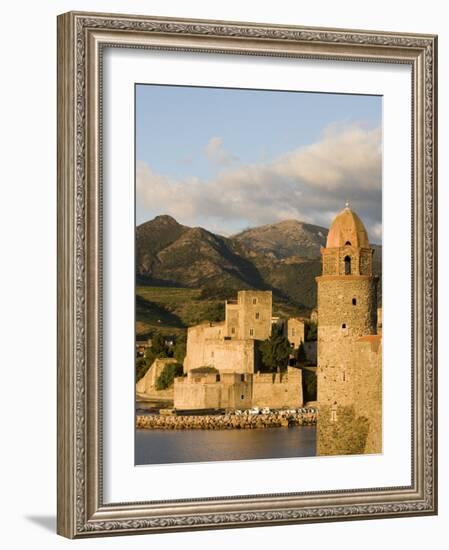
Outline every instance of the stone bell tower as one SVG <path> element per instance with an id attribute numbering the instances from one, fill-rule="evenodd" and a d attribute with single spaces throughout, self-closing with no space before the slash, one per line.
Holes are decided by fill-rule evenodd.
<path id="1" fill-rule="evenodd" d="M 372 256 L 374 251 L 370 246 L 366 230 L 362 222 L 355 212 L 346 204 L 345 208 L 338 214 L 332 223 L 328 234 L 326 247 L 321 249 L 322 259 L 322 275 L 316 278 L 318 289 L 318 385 L 318 395 L 319 415 L 317 427 L 317 454 L 357 454 L 363 451 L 367 428 L 364 421 L 356 419 L 357 403 L 364 393 L 363 382 L 363 369 L 366 367 L 356 360 L 358 353 L 358 344 L 361 338 L 376 334 L 377 322 L 377 278 L 372 273 Z"/>

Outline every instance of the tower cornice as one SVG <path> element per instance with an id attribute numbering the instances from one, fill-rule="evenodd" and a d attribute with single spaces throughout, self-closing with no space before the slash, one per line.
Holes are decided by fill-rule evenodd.
<path id="1" fill-rule="evenodd" d="M 377 280 L 380 278 L 376 275 L 320 275 L 315 277 L 315 281 L 318 282 L 321 280 L 327 281 L 325 280 L 333 281 L 331 280 L 339 281 L 343 281 L 366 280 Z"/>

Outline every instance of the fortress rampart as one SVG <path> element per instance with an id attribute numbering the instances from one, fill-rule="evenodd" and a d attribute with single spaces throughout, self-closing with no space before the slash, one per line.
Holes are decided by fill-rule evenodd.
<path id="1" fill-rule="evenodd" d="M 286 373 L 272 373 L 243 374 L 231 372 L 211 373 L 204 374 L 190 373 L 185 377 L 175 379 L 174 390 L 174 408 L 179 409 L 243 409 L 257 406 L 258 407 L 281 408 L 286 407 L 295 408 L 303 406 L 302 379 L 302 373 L 300 369 L 289 367 Z"/>

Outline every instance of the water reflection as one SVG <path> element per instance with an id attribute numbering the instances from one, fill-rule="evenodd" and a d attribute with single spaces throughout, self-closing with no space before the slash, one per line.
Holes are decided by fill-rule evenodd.
<path id="1" fill-rule="evenodd" d="M 301 426 L 289 428 L 273 428 L 249 430 L 191 430 L 175 431 L 153 430 L 136 430 L 135 449 L 135 461 L 137 465 L 214 461 L 273 458 L 285 458 L 309 456 L 316 456 L 316 426 Z"/>

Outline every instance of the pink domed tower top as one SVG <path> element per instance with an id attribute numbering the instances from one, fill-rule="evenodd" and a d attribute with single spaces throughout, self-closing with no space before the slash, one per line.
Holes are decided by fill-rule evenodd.
<path id="1" fill-rule="evenodd" d="M 347 202 L 345 208 L 336 216 L 331 225 L 327 238 L 326 247 L 321 249 L 323 264 L 322 276 L 372 276 L 372 259 L 373 249 L 371 249 L 366 229 L 363 223 L 357 214 L 350 207 Z"/>
<path id="2" fill-rule="evenodd" d="M 347 202 L 345 207 L 334 219 L 330 227 L 327 239 L 326 248 L 334 248 L 343 247 L 348 245 L 358 248 L 370 248 L 367 232 L 363 223 L 356 213 L 351 209 L 348 202 Z"/>

